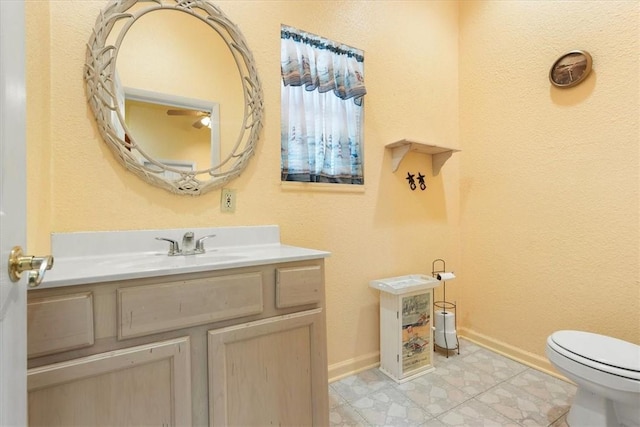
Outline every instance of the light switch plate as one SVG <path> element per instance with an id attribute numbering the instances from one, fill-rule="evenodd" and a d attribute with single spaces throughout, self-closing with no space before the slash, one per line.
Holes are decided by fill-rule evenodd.
<path id="1" fill-rule="evenodd" d="M 221 192 L 221 212 L 231 213 L 235 212 L 236 204 L 236 191 L 232 189 L 223 188 Z"/>

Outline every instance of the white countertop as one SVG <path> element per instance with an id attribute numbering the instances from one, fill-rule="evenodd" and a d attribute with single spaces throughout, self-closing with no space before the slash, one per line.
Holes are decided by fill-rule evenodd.
<path id="1" fill-rule="evenodd" d="M 278 226 L 256 226 L 254 227 L 225 227 L 215 228 L 72 233 L 56 234 L 52 235 L 52 250 L 55 261 L 52 270 L 46 272 L 43 282 L 37 289 L 152 277 L 236 268 L 285 262 L 308 260 L 329 257 L 329 252 L 280 244 L 279 231 Z M 216 237 L 205 240 L 206 254 L 167 256 L 169 243 L 155 240 L 155 237 L 165 237 L 173 239 L 182 244 L 182 237 L 186 231 L 194 231 L 195 239 L 215 233 Z"/>

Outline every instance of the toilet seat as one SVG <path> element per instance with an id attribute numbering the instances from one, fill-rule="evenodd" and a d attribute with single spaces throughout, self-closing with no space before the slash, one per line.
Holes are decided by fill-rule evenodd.
<path id="1" fill-rule="evenodd" d="M 587 332 L 566 330 L 553 333 L 547 341 L 549 348 L 560 355 L 593 369 L 606 373 L 636 381 L 640 381 L 640 346 L 610 337 Z"/>

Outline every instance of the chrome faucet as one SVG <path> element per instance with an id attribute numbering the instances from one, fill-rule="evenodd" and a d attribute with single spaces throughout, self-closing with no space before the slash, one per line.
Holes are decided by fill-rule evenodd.
<path id="1" fill-rule="evenodd" d="M 191 255 L 195 254 L 194 233 L 192 232 L 186 232 L 183 237 L 182 244 L 182 252 L 181 250 L 182 255 Z"/>
<path id="2" fill-rule="evenodd" d="M 209 238 L 215 237 L 215 235 L 207 235 L 202 237 L 196 241 L 195 249 L 195 253 L 197 254 L 201 254 L 206 252 L 205 248 L 204 247 L 204 240 L 208 239 Z"/>
<path id="3" fill-rule="evenodd" d="M 170 243 L 168 254 L 170 256 L 184 255 L 185 256 L 189 255 L 202 254 L 206 252 L 203 241 L 216 235 L 206 235 L 194 241 L 194 233 L 190 231 L 184 234 L 182 241 L 182 249 L 180 249 L 179 243 L 175 240 L 162 237 L 156 237 L 156 240 L 162 240 Z"/>
<path id="4" fill-rule="evenodd" d="M 170 256 L 181 255 L 181 251 L 180 251 L 178 242 L 172 239 L 160 237 L 156 237 L 156 240 L 161 240 L 169 242 L 170 245 L 168 255 Z"/>

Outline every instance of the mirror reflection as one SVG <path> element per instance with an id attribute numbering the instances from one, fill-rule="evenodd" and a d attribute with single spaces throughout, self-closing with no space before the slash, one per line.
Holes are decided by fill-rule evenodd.
<path id="1" fill-rule="evenodd" d="M 85 77 L 89 100 L 105 142 L 115 146 L 118 160 L 143 179 L 176 193 L 196 195 L 221 186 L 241 173 L 253 152 L 262 124 L 262 94 L 252 56 L 236 26 L 213 5 L 203 0 L 191 0 L 189 7 L 182 7 L 173 2 L 111 2 L 98 18 L 88 49 Z"/>
<path id="2" fill-rule="evenodd" d="M 122 41 L 116 60 L 116 71 L 119 82 L 125 88 L 124 93 L 125 98 L 123 115 L 131 137 L 135 139 L 144 153 L 167 164 L 174 160 L 192 161 L 195 171 L 219 166 L 221 152 L 229 154 L 241 129 L 244 113 L 244 102 L 240 75 L 234 59 L 224 40 L 204 22 L 178 10 L 158 10 L 141 16 L 131 27 Z M 218 137 L 211 141 L 211 133 L 201 128 L 199 133 L 192 125 L 196 122 L 190 114 L 212 113 L 213 104 L 217 106 Z M 140 93 L 153 94 L 150 101 L 143 104 L 145 96 L 135 96 Z M 209 155 L 203 155 L 203 146 L 208 146 Z M 198 157 L 185 158 L 190 152 Z M 220 148 L 220 141 L 227 144 Z M 185 116 L 180 116 L 180 109 Z"/>
<path id="3" fill-rule="evenodd" d="M 159 98 L 140 97 L 125 89 L 124 117 L 127 129 L 136 139 L 146 154 L 168 165 L 180 161 L 191 166 L 185 169 L 193 171 L 208 169 L 220 164 L 220 147 L 219 106 L 215 104 L 208 104 L 204 102 L 179 103 Z M 146 160 L 141 154 L 139 160 L 143 165 Z M 200 175 L 199 179 L 207 179 L 207 175 Z M 164 173 L 165 178 L 174 174 Z"/>

